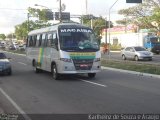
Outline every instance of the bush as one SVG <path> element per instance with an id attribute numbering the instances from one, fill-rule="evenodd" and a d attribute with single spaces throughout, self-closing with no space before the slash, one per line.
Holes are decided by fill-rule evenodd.
<path id="1" fill-rule="evenodd" d="M 121 48 L 121 44 L 112 44 L 111 46 L 110 44 L 110 49 L 113 50 L 121 50 L 122 46 Z"/>

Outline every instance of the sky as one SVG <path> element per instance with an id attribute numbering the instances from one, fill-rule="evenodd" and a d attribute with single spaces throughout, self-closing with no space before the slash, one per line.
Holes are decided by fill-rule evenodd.
<path id="1" fill-rule="evenodd" d="M 4 33 L 5 34 L 14 33 L 14 27 L 19 24 L 20 24 L 26 20 L 27 20 L 27 8 L 30 7 L 42 9 L 46 7 L 41 7 L 44 6 L 45 6 L 51 9 L 52 9 L 53 12 L 57 12 L 58 10 L 59 4 L 58 0 L 1 0 L 0 9 L 0 34 Z M 124 16 L 121 16 L 117 15 L 118 10 L 133 6 L 134 4 L 126 3 L 126 0 L 87 0 L 87 10 L 86 7 L 86 0 L 61 0 L 66 6 L 66 8 L 64 12 L 70 12 L 71 15 L 83 15 L 87 13 L 88 14 L 92 14 L 95 16 L 101 16 L 107 19 L 109 15 L 109 9 L 110 9 L 110 16 L 111 21 L 114 21 L 122 18 Z M 115 3 L 116 1 L 116 3 L 112 8 L 112 9 L 109 8 Z M 35 4 L 41 5 L 43 6 L 35 6 Z"/>

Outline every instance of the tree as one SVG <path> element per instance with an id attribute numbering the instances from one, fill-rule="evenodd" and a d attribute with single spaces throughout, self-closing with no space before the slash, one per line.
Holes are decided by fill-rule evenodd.
<path id="1" fill-rule="evenodd" d="M 29 21 L 24 21 L 24 22 L 20 24 L 15 26 L 15 34 L 17 38 L 17 39 L 21 39 L 22 40 L 26 39 L 28 32 L 32 30 L 39 29 L 44 27 L 51 26 L 51 23 L 48 23 L 48 18 L 45 17 L 47 17 L 45 11 L 40 11 L 42 10 L 32 8 L 28 8 L 29 16 L 28 16 L 29 18 L 34 17 L 38 17 L 42 20 L 38 20 L 34 21 L 29 19 Z"/>
<path id="2" fill-rule="evenodd" d="M 99 18 L 92 15 L 93 14 L 89 14 L 87 15 L 82 15 L 81 18 L 81 23 L 82 23 L 88 26 L 88 27 L 91 26 L 91 19 L 94 20 Z"/>
<path id="3" fill-rule="evenodd" d="M 101 36 L 102 29 L 110 27 L 109 26 L 109 21 L 107 21 L 103 18 L 100 16 L 101 17 L 96 17 L 92 15 L 84 15 L 81 17 L 81 21 L 84 21 L 82 23 L 87 26 L 90 27 L 91 27 L 91 18 L 92 20 L 92 26 L 97 38 L 100 40 L 101 39 L 100 34 Z M 113 24 L 110 20 L 111 24 L 111 27 L 113 27 Z"/>
<path id="4" fill-rule="evenodd" d="M 9 34 L 7 34 L 7 38 L 11 39 L 15 39 L 16 38 L 15 34 L 11 33 Z"/>
<path id="5" fill-rule="evenodd" d="M 156 30 L 160 31 L 160 4 L 159 0 L 143 0 L 143 3 L 141 4 L 139 4 L 133 7 L 131 7 L 127 9 L 123 9 L 118 12 L 120 15 L 124 15 L 125 16 L 127 20 L 124 19 L 122 20 L 117 21 L 117 23 L 125 25 L 123 24 L 126 24 L 133 23 L 137 25 L 141 28 L 145 28 L 149 29 L 152 28 Z M 156 25 L 152 24 L 155 23 L 156 23 Z"/>
<path id="6" fill-rule="evenodd" d="M 27 21 L 23 22 L 23 23 L 16 26 L 15 27 L 15 33 L 17 37 L 17 39 L 21 39 L 22 40 L 26 39 L 26 38 L 28 34 L 28 21 Z M 39 20 L 35 21 L 31 21 L 33 20 L 29 21 L 29 29 L 30 31 L 36 29 L 38 29 L 52 25 L 49 23 L 45 23 L 42 21 L 37 21 Z"/>
<path id="7" fill-rule="evenodd" d="M 49 9 L 42 9 L 42 10 L 29 7 L 28 9 L 29 13 L 30 16 L 34 17 L 38 17 L 39 19 L 40 20 L 44 22 L 47 22 L 49 20 L 53 20 L 53 12 Z"/>
<path id="8" fill-rule="evenodd" d="M 17 39 L 22 40 L 24 40 L 27 36 L 28 33 L 28 21 L 26 21 L 21 24 L 15 26 L 15 32 Z M 29 22 L 31 25 L 32 23 L 33 22 Z"/>
<path id="9" fill-rule="evenodd" d="M 6 38 L 5 34 L 0 34 L 0 40 L 5 40 Z"/>

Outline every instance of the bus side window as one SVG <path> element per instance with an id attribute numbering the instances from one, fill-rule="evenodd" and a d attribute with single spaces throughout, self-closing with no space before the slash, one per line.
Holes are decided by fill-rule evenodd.
<path id="1" fill-rule="evenodd" d="M 54 32 L 53 35 L 53 43 L 57 51 L 59 50 L 58 47 L 58 40 L 56 32 Z"/>
<path id="2" fill-rule="evenodd" d="M 52 43 L 51 42 L 53 38 L 52 39 L 52 34 L 50 32 L 47 37 L 47 46 L 50 47 L 52 46 Z"/>
<path id="3" fill-rule="evenodd" d="M 26 41 L 26 47 L 28 47 L 28 42 L 29 36 L 27 36 Z"/>
<path id="4" fill-rule="evenodd" d="M 29 36 L 28 45 L 29 47 L 33 46 L 33 36 Z"/>
<path id="5" fill-rule="evenodd" d="M 28 35 L 27 40 L 27 44 L 26 44 L 28 48 L 29 46 L 30 35 L 29 37 Z"/>
<path id="6" fill-rule="evenodd" d="M 42 34 L 40 34 L 39 43 L 39 48 L 41 46 L 42 42 Z"/>
<path id="7" fill-rule="evenodd" d="M 37 36 L 36 34 L 34 37 L 33 35 L 33 45 L 31 45 L 35 47 L 36 46 Z"/>
<path id="8" fill-rule="evenodd" d="M 52 44 L 53 44 L 57 47 L 58 47 L 58 43 L 57 34 L 55 33 L 53 33 L 53 39 Z"/>
<path id="9" fill-rule="evenodd" d="M 46 33 L 43 33 L 42 36 L 41 46 L 43 47 L 47 46 L 45 45 L 46 37 Z"/>
<path id="10" fill-rule="evenodd" d="M 36 46 L 39 47 L 41 46 L 42 39 L 42 35 L 40 33 L 38 36 L 37 34 L 37 39 Z"/>

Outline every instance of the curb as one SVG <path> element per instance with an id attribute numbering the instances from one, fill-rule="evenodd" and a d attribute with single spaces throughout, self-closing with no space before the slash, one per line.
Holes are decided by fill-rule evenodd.
<path id="1" fill-rule="evenodd" d="M 102 69 L 105 69 L 119 72 L 128 73 L 141 76 L 145 76 L 149 77 L 160 78 L 160 75 L 151 74 L 147 73 L 139 72 L 132 71 L 119 69 L 107 67 L 101 66 Z"/>
<path id="2" fill-rule="evenodd" d="M 120 53 L 122 51 L 109 51 L 115 53 Z"/>

